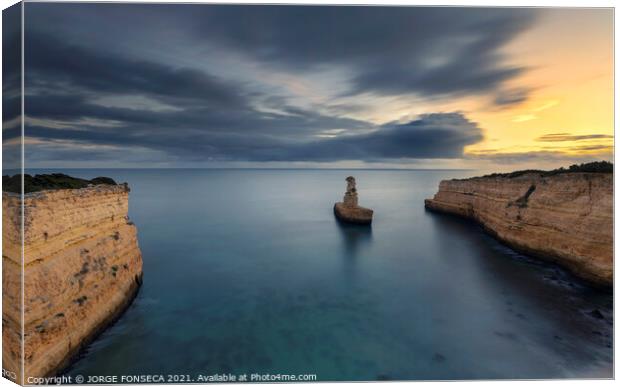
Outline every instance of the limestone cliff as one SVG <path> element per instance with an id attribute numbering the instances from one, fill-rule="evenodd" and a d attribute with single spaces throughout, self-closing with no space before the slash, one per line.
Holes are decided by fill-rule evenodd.
<path id="1" fill-rule="evenodd" d="M 572 271 L 575 275 L 599 285 L 611 286 L 613 281 L 613 173 L 557 173 L 549 176 L 539 173 L 528 173 L 514 177 L 494 176 L 457 180 L 443 180 L 433 199 L 426 199 L 425 204 L 427 209 L 458 215 L 475 220 L 500 240 L 520 251 L 556 262 Z"/>
<path id="2" fill-rule="evenodd" d="M 65 367 L 74 355 L 110 322 L 120 314 L 133 299 L 141 283 L 142 271 L 142 258 L 138 245 L 136 228 L 128 218 L 128 185 L 92 185 L 85 188 L 48 190 L 24 194 L 24 213 L 24 356 L 25 377 L 51 375 Z M 4 331 L 3 366 L 18 367 L 20 362 L 19 335 L 19 296 L 14 294 L 14 284 L 18 281 L 21 261 L 20 250 L 19 219 L 15 209 L 21 206 L 20 194 L 3 192 L 3 268 L 12 268 L 10 278 L 3 278 L 3 319 Z"/>

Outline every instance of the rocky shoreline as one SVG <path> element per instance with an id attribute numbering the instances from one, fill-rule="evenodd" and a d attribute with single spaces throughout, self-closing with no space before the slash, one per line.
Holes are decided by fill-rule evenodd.
<path id="1" fill-rule="evenodd" d="M 535 257 L 554 262 L 567 269 L 577 276 L 596 286 L 607 288 L 613 286 L 613 174 L 592 172 L 546 173 L 527 171 L 525 173 L 501 174 L 458 180 L 445 180 L 440 183 L 438 191 L 433 198 L 425 200 L 425 209 L 460 216 L 475 221 L 496 238 L 516 250 Z"/>

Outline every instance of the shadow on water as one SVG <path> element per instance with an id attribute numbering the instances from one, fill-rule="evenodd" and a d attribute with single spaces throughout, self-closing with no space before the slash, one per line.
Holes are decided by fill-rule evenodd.
<path id="1" fill-rule="evenodd" d="M 372 243 L 372 226 L 368 225 L 358 225 L 346 223 L 336 219 L 335 221 L 337 224 L 342 237 L 345 256 L 348 260 L 353 261 L 358 258 L 359 250 Z"/>
<path id="2" fill-rule="evenodd" d="M 454 260 L 467 260 L 468 265 L 476 274 L 480 288 L 486 293 L 493 293 L 499 295 L 498 300 L 503 300 L 506 317 L 522 324 L 538 325 L 539 336 L 529 338 L 544 343 L 545 348 L 571 353 L 564 355 L 576 364 L 585 363 L 588 358 L 597 358 L 607 362 L 612 357 L 613 303 L 612 295 L 588 285 L 558 265 L 540 259 L 519 253 L 487 234 L 481 226 L 469 220 L 449 215 L 427 212 L 439 238 L 436 243 L 442 253 L 438 256 L 455 264 Z M 566 351 L 567 344 L 561 341 L 577 338 L 590 344 L 587 348 L 576 348 Z M 447 238 L 451 239 L 451 243 L 444 243 Z M 545 325 L 553 329 L 543 329 Z M 466 250 L 474 254 L 465 254 Z"/>
<path id="3" fill-rule="evenodd" d="M 443 242 L 447 235 L 465 242 L 476 252 L 475 257 L 478 264 L 482 265 L 496 277 L 501 278 L 501 283 L 514 282 L 514 286 L 525 291 L 533 291 L 532 287 L 533 283 L 523 286 L 522 279 L 515 272 L 515 268 L 520 268 L 529 279 L 539 285 L 551 284 L 566 288 L 576 292 L 599 295 L 603 297 L 610 294 L 608 290 L 594 287 L 557 264 L 541 258 L 528 255 L 515 250 L 487 233 L 482 226 L 473 221 L 452 215 L 427 212 L 430 217 L 440 239 L 437 244 L 444 249 L 451 249 Z M 449 253 L 443 256 L 451 256 Z"/>

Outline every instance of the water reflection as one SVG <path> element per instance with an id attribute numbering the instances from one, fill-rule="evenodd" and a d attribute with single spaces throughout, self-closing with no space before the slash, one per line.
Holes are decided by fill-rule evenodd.
<path id="1" fill-rule="evenodd" d="M 605 363 L 612 361 L 610 350 L 612 344 L 613 316 L 611 295 L 596 290 L 588 286 L 557 265 L 518 253 L 483 232 L 481 227 L 470 221 L 453 216 L 427 212 L 435 229 L 437 257 L 451 267 L 456 266 L 456 261 L 464 262 L 473 269 L 470 273 L 472 282 L 478 284 L 467 289 L 473 299 L 484 299 L 503 323 L 492 328 L 497 335 L 509 334 L 526 339 L 552 352 L 562 353 L 576 368 L 583 364 L 590 364 L 592 359 Z M 590 372 L 606 375 L 605 371 L 596 369 Z M 601 317 L 592 318 L 597 310 Z M 497 294 L 493 298 L 485 296 L 489 294 Z M 526 327 L 536 327 L 528 332 Z"/>
<path id="2" fill-rule="evenodd" d="M 345 257 L 350 260 L 355 260 L 357 257 L 359 252 L 364 246 L 369 245 L 372 241 L 372 227 L 367 225 L 358 225 L 346 223 L 336 219 L 335 221 L 337 224 L 341 234 L 344 248 Z"/>

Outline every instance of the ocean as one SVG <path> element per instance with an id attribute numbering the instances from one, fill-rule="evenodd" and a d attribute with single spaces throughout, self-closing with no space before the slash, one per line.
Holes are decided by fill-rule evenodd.
<path id="1" fill-rule="evenodd" d="M 82 178 L 108 176 L 131 185 L 129 218 L 136 224 L 144 263 L 144 282 L 135 301 L 121 318 L 89 345 L 65 374 L 85 376 L 171 374 L 195 378 L 199 375 L 228 374 L 314 374 L 319 381 L 487 379 L 613 377 L 612 295 L 584 285 L 560 268 L 517 253 L 488 236 L 479 226 L 459 218 L 424 211 L 424 199 L 433 196 L 441 179 L 477 175 L 477 171 L 391 170 L 120 169 L 100 170 L 77 169 L 59 171 Z M 360 205 L 375 209 L 372 227 L 343 226 L 334 219 L 333 203 L 342 200 L 348 175 L 356 176 Z M 604 315 L 604 320 L 591 315 L 596 309 Z M 51 171 L 27 170 L 31 174 Z"/>

